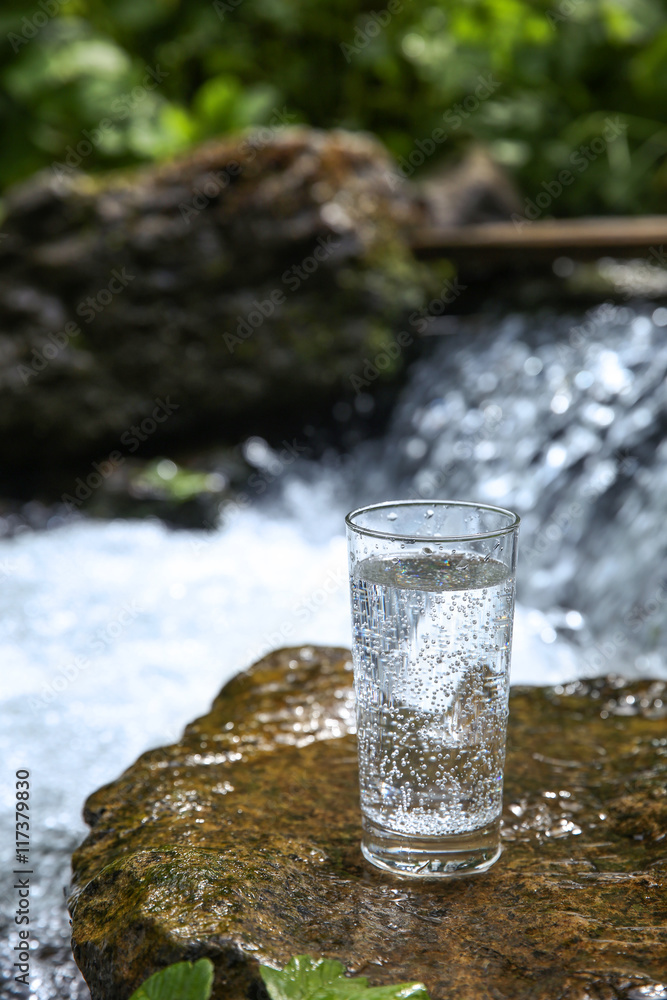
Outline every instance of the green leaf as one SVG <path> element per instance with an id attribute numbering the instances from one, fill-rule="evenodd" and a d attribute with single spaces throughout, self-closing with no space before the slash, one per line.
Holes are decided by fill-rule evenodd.
<path id="1" fill-rule="evenodd" d="M 272 1000 L 430 1000 L 426 989 L 422 983 L 403 983 L 379 987 L 369 987 L 366 977 L 346 977 L 344 966 L 338 961 L 326 959 L 315 960 L 306 954 L 293 957 L 282 971 L 260 965 L 260 974 Z"/>
<path id="2" fill-rule="evenodd" d="M 157 972 L 147 979 L 131 996 L 129 1000 L 209 1000 L 211 992 L 214 968 L 212 962 L 205 957 L 194 963 L 184 962 L 171 965 Z"/>

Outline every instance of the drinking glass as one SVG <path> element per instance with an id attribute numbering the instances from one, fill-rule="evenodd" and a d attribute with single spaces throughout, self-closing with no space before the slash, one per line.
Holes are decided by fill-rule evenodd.
<path id="1" fill-rule="evenodd" d="M 450 877 L 485 871 L 500 857 L 500 826 L 519 516 L 508 510 L 476 503 L 440 501 L 389 501 L 355 510 L 346 516 L 353 624 L 353 649 L 364 857 L 375 866 L 395 874 L 429 878 Z"/>

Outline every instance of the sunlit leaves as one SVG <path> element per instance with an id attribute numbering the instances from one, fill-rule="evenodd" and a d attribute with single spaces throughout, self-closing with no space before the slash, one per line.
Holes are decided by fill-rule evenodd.
<path id="1" fill-rule="evenodd" d="M 205 958 L 194 963 L 184 962 L 173 964 L 159 971 L 146 980 L 132 995 L 130 1000 L 208 1000 L 211 992 L 213 976 L 213 963 Z"/>
<path id="2" fill-rule="evenodd" d="M 402 983 L 379 987 L 369 987 L 366 977 L 346 977 L 344 967 L 340 962 L 323 958 L 315 960 L 306 954 L 293 957 L 282 971 L 260 965 L 260 972 L 271 1000 L 430 1000 L 427 992 L 422 983 Z"/>
<path id="3" fill-rule="evenodd" d="M 270 122 L 277 108 L 287 108 L 293 119 L 320 127 L 364 128 L 376 132 L 397 156 L 404 156 L 443 125 L 443 115 L 475 94 L 480 78 L 491 74 L 500 85 L 439 146 L 423 170 L 474 142 L 484 144 L 515 176 L 523 195 L 531 197 L 569 160 L 596 113 L 622 116 L 629 124 L 622 143 L 590 165 L 553 206 L 554 214 L 662 210 L 660 175 L 663 154 L 654 155 L 661 134 L 667 76 L 667 41 L 663 0 L 404 0 L 391 8 L 388 0 L 247 0 L 137 0 L 67 0 L 48 18 L 42 8 L 8 0 L 0 16 L 8 56 L 0 80 L 6 98 L 0 105 L 0 122 L 7 140 L 0 151 L 0 186 L 62 158 L 105 119 L 111 123 L 81 162 L 80 169 L 93 170 L 171 156 L 207 138 Z M 158 66 L 167 72 L 157 87 L 145 82 L 147 71 Z"/>

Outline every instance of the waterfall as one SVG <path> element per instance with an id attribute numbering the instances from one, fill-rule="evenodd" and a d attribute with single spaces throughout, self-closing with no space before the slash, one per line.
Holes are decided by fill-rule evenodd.
<path id="1" fill-rule="evenodd" d="M 361 444 L 328 476 L 332 492 L 350 507 L 387 498 L 466 499 L 515 509 L 522 518 L 518 575 L 518 601 L 544 615 L 543 637 L 552 642 L 563 636 L 577 648 L 578 673 L 663 673 L 666 664 L 661 650 L 667 622 L 667 530 L 667 443 L 663 440 L 667 424 L 667 310 L 604 304 L 579 317 L 515 315 L 490 322 L 488 318 L 459 321 L 455 334 L 433 338 L 429 351 L 413 366 L 383 440 Z M 316 487 L 319 474 L 300 468 L 284 488 L 302 494 L 293 477 L 302 474 Z"/>

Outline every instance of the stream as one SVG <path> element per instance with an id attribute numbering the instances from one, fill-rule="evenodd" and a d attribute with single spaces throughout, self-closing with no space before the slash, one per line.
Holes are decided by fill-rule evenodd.
<path id="1" fill-rule="evenodd" d="M 344 515 L 352 507 L 382 499 L 418 497 L 480 500 L 518 510 L 522 518 L 512 682 L 550 685 L 600 673 L 667 677 L 663 638 L 667 621 L 666 547 L 667 443 L 663 440 L 667 415 L 667 308 L 634 303 L 602 306 L 576 317 L 516 316 L 460 320 L 452 334 L 430 337 L 407 375 L 383 438 L 358 444 L 346 454 L 286 461 L 260 437 L 245 443 L 246 458 L 255 468 L 240 504 L 226 503 L 215 532 L 173 530 L 157 521 L 77 521 L 42 532 L 26 532 L 0 542 L 0 643 L 3 661 L 1 755 L 9 779 L 3 783 L 0 853 L 6 872 L 14 868 L 14 772 L 30 770 L 32 1000 L 83 999 L 89 994 L 70 957 L 63 893 L 69 877 L 69 854 L 87 831 L 80 817 L 84 797 L 128 766 L 146 748 L 177 740 L 185 724 L 205 711 L 225 680 L 275 646 L 308 643 L 350 645 Z M 4 996 L 28 996 L 14 981 L 9 950 L 0 959 L 8 982 Z M 14 909 L 5 904 L 5 919 L 14 930 Z M 355 402 L 360 409 L 372 404 L 365 391 Z M 351 406 L 339 404 L 342 420 Z"/>

